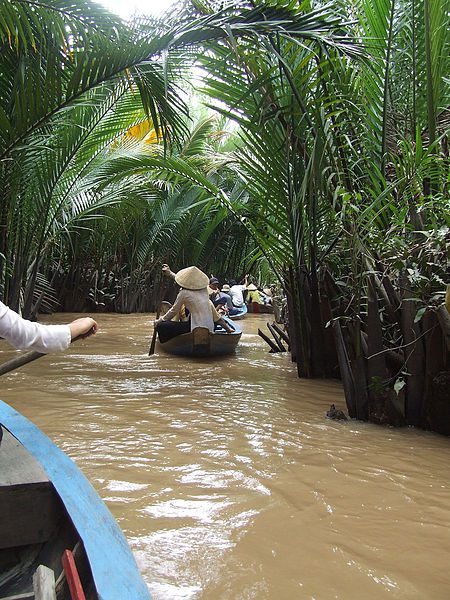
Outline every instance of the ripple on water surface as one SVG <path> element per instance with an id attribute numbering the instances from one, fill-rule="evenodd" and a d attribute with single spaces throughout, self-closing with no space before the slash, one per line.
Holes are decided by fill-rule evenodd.
<path id="1" fill-rule="evenodd" d="M 241 322 L 244 332 L 237 355 L 220 360 L 184 360 L 161 354 L 147 357 L 151 328 L 150 315 L 99 315 L 101 334 L 70 349 L 66 354 L 46 357 L 3 379 L 3 398 L 33 420 L 78 463 L 109 506 L 125 532 L 155 600 L 181 599 L 210 600 L 376 599 L 446 600 L 450 583 L 448 564 L 450 547 L 448 461 L 448 439 L 423 432 L 380 428 L 362 423 L 328 421 L 323 417 L 332 402 L 345 407 L 339 383 L 299 380 L 288 354 L 271 355 L 256 330 L 265 327 L 266 317 L 251 315 Z"/>

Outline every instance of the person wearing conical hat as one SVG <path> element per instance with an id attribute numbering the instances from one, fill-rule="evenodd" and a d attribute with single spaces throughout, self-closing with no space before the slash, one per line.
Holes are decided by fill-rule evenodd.
<path id="1" fill-rule="evenodd" d="M 205 327 L 214 332 L 214 324 L 218 323 L 229 333 L 234 332 L 230 326 L 217 312 L 209 298 L 208 291 L 209 277 L 195 266 L 190 266 L 177 272 L 174 277 L 176 282 L 181 288 L 171 308 L 155 322 L 157 326 L 159 338 L 162 343 L 183 333 L 187 333 L 198 327 Z M 189 310 L 190 318 L 187 322 L 175 322 L 171 320 L 179 313 L 183 305 Z M 165 269 L 166 274 L 171 274 Z M 164 265 L 163 270 L 168 266 Z"/>
<path id="2" fill-rule="evenodd" d="M 255 302 L 258 304 L 262 304 L 262 301 L 260 293 L 257 287 L 253 283 L 249 285 L 248 285 L 246 289 L 247 289 L 247 294 L 246 301 L 247 303 L 251 303 Z"/>

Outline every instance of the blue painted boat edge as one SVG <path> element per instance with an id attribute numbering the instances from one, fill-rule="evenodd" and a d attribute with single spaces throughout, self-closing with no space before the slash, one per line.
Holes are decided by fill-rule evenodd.
<path id="1" fill-rule="evenodd" d="M 231 318 L 233 321 L 244 317 L 248 312 L 248 309 L 246 304 L 244 303 L 241 308 L 241 311 L 238 313 L 234 315 L 230 315 L 229 318 Z"/>
<path id="2" fill-rule="evenodd" d="M 125 536 L 112 515 L 97 493 L 73 461 L 61 450 L 34 424 L 0 399 L 0 423 L 5 426 L 41 464 L 62 500 L 83 542 L 91 567 L 98 595 L 100 600 L 150 600 L 150 594 L 143 580 Z"/>

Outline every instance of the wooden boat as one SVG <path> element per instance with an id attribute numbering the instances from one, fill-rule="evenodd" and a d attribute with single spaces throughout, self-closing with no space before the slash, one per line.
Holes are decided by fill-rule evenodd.
<path id="1" fill-rule="evenodd" d="M 150 600 L 150 595 L 137 567 L 135 560 L 124 536 L 113 517 L 93 488 L 72 461 L 33 424 L 5 403 L 0 401 L 0 600 L 17 600 Z"/>
<path id="2" fill-rule="evenodd" d="M 242 307 L 239 308 L 239 312 L 233 315 L 228 315 L 228 319 L 229 318 L 233 320 L 238 320 L 244 318 L 248 311 L 247 305 L 244 303 Z"/>
<path id="3" fill-rule="evenodd" d="M 228 317 L 222 317 L 236 330 L 232 333 L 227 333 L 223 328 L 219 327 L 212 333 L 207 328 L 199 327 L 188 333 L 179 335 L 163 343 L 159 342 L 160 348 L 169 353 L 182 356 L 190 356 L 201 357 L 227 355 L 234 352 L 241 337 L 242 332 L 238 325 L 230 321 Z"/>
<path id="4" fill-rule="evenodd" d="M 250 302 L 247 307 L 249 313 L 253 313 L 258 314 L 256 313 L 273 314 L 274 312 L 274 308 L 272 305 L 268 304 L 263 304 L 256 302 Z"/>

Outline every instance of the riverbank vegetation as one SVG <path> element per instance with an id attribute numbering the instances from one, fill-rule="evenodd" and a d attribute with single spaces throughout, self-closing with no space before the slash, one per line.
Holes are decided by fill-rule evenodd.
<path id="1" fill-rule="evenodd" d="M 449 277 L 450 0 L 269 1 L 221 3 L 209 0 L 185 3 L 161 20 L 141 18 L 125 24 L 93 2 L 58 0 L 49 4 L 10 0 L 0 4 L 0 172 L 0 290 L 4 301 L 30 318 L 48 310 L 133 312 L 154 310 L 160 298 L 160 267 L 165 261 L 175 269 L 194 264 L 223 278 L 251 272 L 256 281 L 278 280 L 288 297 L 291 350 L 300 377 L 341 377 L 350 416 L 381 423 L 408 424 L 450 433 L 450 410 L 448 405 L 450 317 L 443 304 Z"/>

